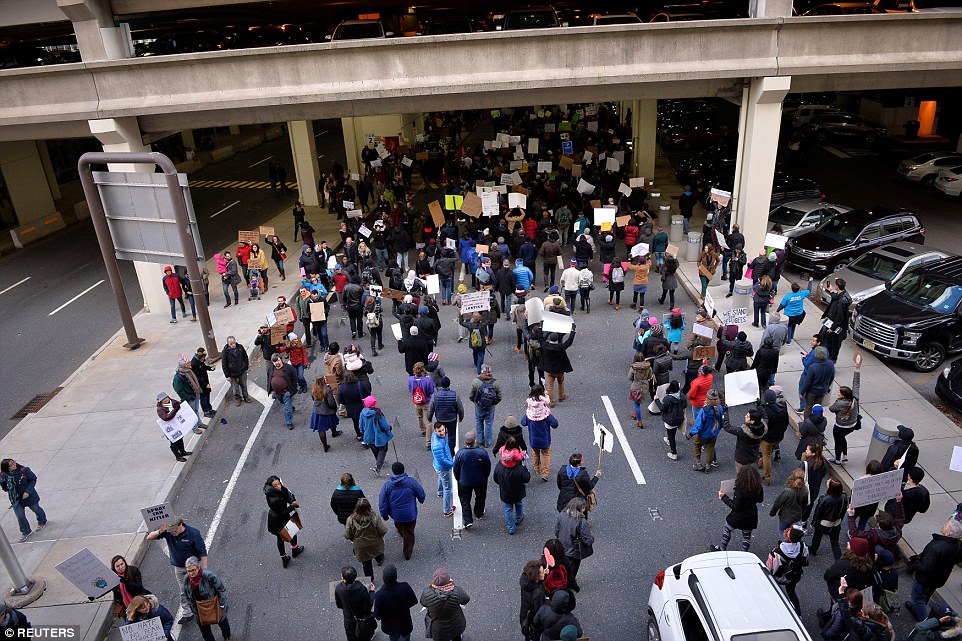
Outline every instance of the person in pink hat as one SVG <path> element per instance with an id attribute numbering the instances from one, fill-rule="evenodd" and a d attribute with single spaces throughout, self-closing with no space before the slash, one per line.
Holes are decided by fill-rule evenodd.
<path id="1" fill-rule="evenodd" d="M 373 396 L 368 396 L 363 399 L 364 408 L 359 415 L 359 428 L 363 435 L 363 443 L 368 445 L 375 458 L 375 466 L 371 468 L 375 475 L 380 477 L 380 471 L 383 466 L 389 442 L 394 438 L 391 427 L 381 410 L 377 406 L 377 399 Z"/>

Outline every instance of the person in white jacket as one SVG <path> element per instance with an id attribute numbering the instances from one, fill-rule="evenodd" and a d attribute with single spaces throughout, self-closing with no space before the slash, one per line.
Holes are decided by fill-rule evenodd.
<path id="1" fill-rule="evenodd" d="M 570 262 L 570 266 L 561 273 L 560 283 L 563 290 L 566 303 L 570 310 L 574 309 L 580 284 L 580 272 L 576 259 L 572 258 Z"/>

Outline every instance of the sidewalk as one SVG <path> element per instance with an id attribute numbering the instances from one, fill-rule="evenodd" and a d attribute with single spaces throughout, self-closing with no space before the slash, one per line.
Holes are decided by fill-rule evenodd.
<path id="1" fill-rule="evenodd" d="M 908 555 L 919 553 L 946 521 L 962 498 L 962 474 L 949 470 L 952 447 L 961 443 L 959 428 L 900 378 L 898 374 L 871 353 L 861 350 L 863 357 L 860 396 L 860 408 L 864 427 L 848 436 L 849 462 L 842 466 L 831 466 L 849 492 L 855 478 L 863 474 L 875 420 L 885 417 L 894 419 L 913 429 L 919 450 L 919 463 L 926 473 L 923 484 L 931 494 L 931 506 L 926 514 L 917 514 L 903 532 L 904 552 Z M 800 352 L 810 350 L 810 338 L 819 331 L 822 311 L 809 299 L 805 300 L 806 319 L 796 330 L 794 342 L 782 347 L 776 383 L 783 387 L 785 397 L 791 409 L 790 420 L 795 430 L 802 417 L 797 411 L 799 402 L 797 390 L 802 369 Z M 854 369 L 854 343 L 847 339 L 842 345 L 837 362 L 835 382 L 825 401 L 826 408 L 837 396 L 839 385 L 851 385 Z M 747 307 L 751 320 L 752 304 L 750 295 L 737 295 L 727 299 L 728 282 L 720 280 L 720 269 L 708 291 L 714 301 L 718 315 L 731 308 Z M 956 612 L 962 608 L 962 569 L 956 566 L 946 586 L 938 591 L 940 595 Z M 680 282 L 694 301 L 701 301 L 697 263 L 681 261 Z M 763 329 L 747 325 L 741 327 L 756 350 L 760 346 Z M 826 411 L 828 450 L 835 454 L 831 427 L 835 416 Z"/>
<path id="2" fill-rule="evenodd" d="M 120 553 L 135 564 L 146 551 L 140 508 L 171 500 L 195 457 L 177 464 L 156 424 L 155 395 L 162 390 L 173 393 L 171 382 L 180 354 L 190 357 L 203 342 L 198 324 L 183 319 L 172 325 L 166 313 L 139 314 L 134 318 L 139 335 L 147 340 L 137 351 L 123 349 L 125 338 L 121 330 L 62 384 L 63 389 L 43 408 L 23 420 L 0 443 L 0 453 L 30 467 L 38 476 L 37 488 L 50 523 L 41 533 L 33 533 L 25 543 L 16 543 L 20 535 L 13 510 L 4 510 L 0 522 L 27 575 L 39 575 L 48 582 L 45 594 L 25 610 L 32 624 L 80 624 L 83 640 L 101 641 L 110 623 L 110 594 L 91 603 L 56 570 L 54 566 L 86 546 L 107 564 L 112 556 Z M 235 335 L 240 343 L 250 346 L 257 328 L 274 307 L 276 294 L 291 295 L 299 283 L 297 265 L 300 243 L 290 253 L 292 280 L 282 282 L 271 265 L 270 290 L 261 300 L 248 302 L 242 293 L 240 305 L 223 308 L 223 298 L 213 259 L 208 264 L 212 276 L 210 313 L 218 345 L 226 344 L 227 335 Z M 211 430 L 250 430 L 250 426 L 232 420 L 226 425 L 219 425 L 222 401 L 228 388 L 219 370 L 210 373 L 213 405 L 219 412 L 202 435 L 189 434 L 187 449 L 196 451 Z M 314 238 L 339 246 L 338 220 L 319 207 L 307 208 L 307 219 L 317 230 Z M 290 239 L 293 233 L 293 219 L 286 207 L 269 222 L 281 238 Z M 264 366 L 259 356 L 251 355 L 251 372 L 260 372 Z"/>

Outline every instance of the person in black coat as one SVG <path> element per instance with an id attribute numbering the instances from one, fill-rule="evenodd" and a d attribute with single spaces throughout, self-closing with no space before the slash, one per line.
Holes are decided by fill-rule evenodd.
<path id="1" fill-rule="evenodd" d="M 287 554 L 285 540 L 281 537 L 281 533 L 294 515 L 300 505 L 291 491 L 283 485 L 279 477 L 272 475 L 266 480 L 263 490 L 268 504 L 267 531 L 276 537 L 277 548 L 282 560 L 282 565 L 286 568 L 289 564 L 292 557 Z M 297 545 L 297 538 L 296 533 L 290 540 L 293 557 L 299 556 L 305 548 Z"/>
<path id="2" fill-rule="evenodd" d="M 586 497 L 594 488 L 602 475 L 599 469 L 594 476 L 590 476 L 583 464 L 583 454 L 574 452 L 569 458 L 569 463 L 558 470 L 556 481 L 559 492 L 557 503 L 557 511 L 561 512 L 568 504 L 571 499 L 579 496 Z"/>
<path id="3" fill-rule="evenodd" d="M 541 607 L 547 603 L 547 597 L 543 583 L 547 570 L 540 559 L 528 560 L 525 565 L 519 581 L 521 594 L 520 619 L 521 631 L 525 641 L 532 641 L 534 637 L 532 626 L 534 618 Z"/>
<path id="4" fill-rule="evenodd" d="M 574 594 L 564 589 L 558 589 L 551 596 L 550 602 L 542 605 L 535 616 L 532 625 L 535 638 L 539 638 L 543 641 L 554 641 L 560 638 L 561 630 L 568 625 L 574 625 L 578 631 L 578 637 L 582 636 L 582 628 L 578 619 L 572 612 L 575 606 Z"/>
<path id="5" fill-rule="evenodd" d="M 802 422 L 799 426 L 799 431 L 800 439 L 795 452 L 796 459 L 800 461 L 808 446 L 814 444 L 818 444 L 824 446 L 826 441 L 824 436 L 827 424 L 827 420 L 823 417 L 823 408 L 820 404 L 816 404 L 811 409 L 811 415 Z"/>
<path id="6" fill-rule="evenodd" d="M 371 637 L 362 640 L 356 636 L 357 619 L 371 615 L 372 609 L 371 593 L 367 586 L 357 582 L 357 570 L 350 566 L 344 566 L 341 571 L 342 581 L 335 587 L 334 594 L 336 607 L 342 610 L 344 627 L 347 641 L 368 641 Z"/>
<path id="7" fill-rule="evenodd" d="M 200 400 L 201 407 L 205 417 L 211 418 L 216 416 L 210 401 L 211 389 L 208 372 L 215 371 L 215 367 L 206 363 L 207 354 L 205 349 L 202 347 L 197 349 L 190 362 L 190 368 L 197 378 L 201 389 Z"/>
<path id="8" fill-rule="evenodd" d="M 780 398 L 781 388 L 776 385 L 764 392 L 764 404 L 762 408 L 767 425 L 767 431 L 763 437 L 760 445 L 763 471 L 763 485 L 770 485 L 772 478 L 772 461 L 779 458 L 779 448 L 789 424 L 788 410 L 783 398 Z"/>
<path id="9" fill-rule="evenodd" d="M 383 586 L 373 595 L 373 614 L 375 618 L 381 621 L 381 630 L 392 638 L 407 637 L 413 632 L 413 626 L 410 609 L 418 603 L 418 599 L 410 585 L 406 582 L 397 582 L 398 575 L 397 568 L 392 565 L 385 565 L 382 574 Z"/>
<path id="10" fill-rule="evenodd" d="M 24 614 L 17 610 L 0 603 L 0 630 L 9 631 L 20 629 L 28 629 L 32 627 Z M 13 638 L 13 633 L 9 635 Z"/>
<path id="11" fill-rule="evenodd" d="M 903 425 L 897 425 L 898 440 L 889 446 L 881 461 L 883 471 L 887 472 L 899 468 L 904 469 L 904 477 L 906 477 L 908 470 L 917 465 L 919 453 L 919 448 L 914 442 L 914 430 Z"/>
<path id="12" fill-rule="evenodd" d="M 509 416 L 505 418 L 504 423 L 500 429 L 492 450 L 492 454 L 497 457 L 502 446 L 506 444 L 508 438 L 513 437 L 516 439 L 520 451 L 527 452 L 528 448 L 524 436 L 523 429 L 514 416 Z"/>
<path id="13" fill-rule="evenodd" d="M 418 362 L 427 363 L 429 354 L 433 351 L 433 345 L 431 337 L 422 337 L 417 326 L 412 325 L 408 331 L 408 335 L 403 337 L 398 342 L 398 352 L 404 355 L 405 363 L 405 368 L 409 376 L 413 375 L 413 365 Z"/>
<path id="14" fill-rule="evenodd" d="M 347 518 L 353 513 L 359 499 L 366 498 L 362 489 L 356 485 L 354 478 L 352 474 L 344 472 L 341 476 L 340 483 L 331 496 L 330 503 L 332 510 L 335 514 L 338 521 L 341 525 L 346 525 Z"/>
<path id="15" fill-rule="evenodd" d="M 920 554 L 911 593 L 912 597 L 911 601 L 906 602 L 906 606 L 919 622 L 927 617 L 927 603 L 929 598 L 948 581 L 954 565 L 962 562 L 962 523 L 951 518 L 942 527 L 940 533 L 932 534 L 932 540 L 928 542 Z"/>
<path id="16" fill-rule="evenodd" d="M 773 346 L 773 339 L 769 337 L 764 339 L 762 345 L 757 351 L 754 357 L 752 367 L 756 372 L 760 392 L 763 393 L 768 389 L 769 383 L 777 372 L 779 357 L 779 350 Z"/>
<path id="17" fill-rule="evenodd" d="M 572 345 L 576 332 L 575 324 L 572 324 L 571 329 L 566 338 L 555 332 L 546 333 L 542 342 L 541 368 L 545 373 L 545 385 L 547 394 L 550 400 L 550 406 L 554 407 L 556 401 L 562 401 L 566 400 L 565 385 L 565 374 L 574 371 L 566 350 Z M 554 381 L 558 381 L 557 398 L 554 394 Z"/>
<path id="18" fill-rule="evenodd" d="M 719 497 L 731 510 L 726 518 L 720 546 L 710 546 L 713 551 L 726 550 L 731 538 L 733 529 L 741 530 L 743 537 L 741 547 L 742 551 L 748 551 L 751 543 L 753 530 L 757 528 L 758 522 L 758 506 L 764 499 L 761 477 L 754 465 L 746 465 L 737 470 L 732 497 L 719 490 Z"/>
<path id="19" fill-rule="evenodd" d="M 141 573 L 138 567 L 127 563 L 126 559 L 121 555 L 116 555 L 111 560 L 111 569 L 116 573 L 128 596 L 132 598 L 139 595 L 150 594 L 150 591 L 144 587 Z M 114 607 L 119 609 L 114 611 L 121 613 L 114 616 L 123 617 L 127 604 L 124 603 L 122 590 L 120 585 L 112 589 Z"/>
<path id="20" fill-rule="evenodd" d="M 736 466 L 736 474 L 743 466 L 750 466 L 754 467 L 758 459 L 761 440 L 765 435 L 767 428 L 762 419 L 762 411 L 752 408 L 745 416 L 745 422 L 738 427 L 732 427 L 730 420 L 730 413 L 727 406 L 722 406 L 725 410 L 723 418 L 723 429 L 727 432 L 736 436 L 736 440 L 734 458 Z"/>

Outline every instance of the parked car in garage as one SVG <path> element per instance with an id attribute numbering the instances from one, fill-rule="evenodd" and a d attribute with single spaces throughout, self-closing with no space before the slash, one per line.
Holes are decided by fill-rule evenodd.
<path id="1" fill-rule="evenodd" d="M 608 13 L 604 14 L 592 14 L 590 25 L 595 26 L 625 24 L 638 24 L 642 23 L 641 19 L 633 13 Z"/>
<path id="2" fill-rule="evenodd" d="M 791 121 L 793 127 L 797 128 L 801 127 L 811 121 L 813 117 L 827 114 L 846 113 L 841 108 L 834 105 L 826 104 L 804 104 L 795 109 Z"/>
<path id="3" fill-rule="evenodd" d="M 822 223 L 812 231 L 790 239 L 786 246 L 788 263 L 800 269 L 818 274 L 824 274 L 846 266 L 857 257 L 875 248 L 901 241 L 924 244 L 924 228 L 914 213 L 906 209 L 876 207 L 874 208 L 853 210 L 837 215 Z"/>
<path id="4" fill-rule="evenodd" d="M 949 253 L 904 242 L 897 242 L 870 251 L 858 257 L 845 267 L 834 272 L 831 277 L 823 279 L 819 284 L 818 295 L 827 304 L 832 296 L 827 290 L 826 285 L 835 278 L 843 278 L 846 283 L 846 289 L 855 304 L 883 290 L 886 284 L 895 281 L 909 270 L 949 257 Z"/>
<path id="5" fill-rule="evenodd" d="M 935 180 L 933 184 L 935 188 L 947 195 L 957 197 L 962 196 L 962 165 L 950 168 L 944 168 L 940 170 L 939 175 Z"/>
<path id="6" fill-rule="evenodd" d="M 937 380 L 935 390 L 939 398 L 957 412 L 962 413 L 962 359 L 958 359 L 950 365 L 944 368 Z"/>
<path id="7" fill-rule="evenodd" d="M 346 20 L 341 22 L 335 29 L 332 35 L 325 38 L 327 40 L 333 41 L 388 38 L 393 37 L 394 33 L 386 28 L 386 27 L 380 20 L 372 19 L 364 20 Z"/>
<path id="8" fill-rule="evenodd" d="M 871 2 L 845 2 L 841 3 L 831 3 L 818 6 L 804 13 L 803 16 L 823 16 L 846 15 L 883 15 L 887 13 L 885 10 L 880 8 Z"/>
<path id="9" fill-rule="evenodd" d="M 680 125 L 666 127 L 661 134 L 661 145 L 665 150 L 680 149 L 686 150 L 702 148 L 713 145 L 725 138 L 729 130 L 727 126 L 707 123 L 703 124 Z"/>
<path id="10" fill-rule="evenodd" d="M 947 151 L 935 151 L 926 153 L 901 161 L 896 173 L 902 178 L 910 182 L 917 182 L 923 185 L 931 185 L 937 178 L 941 169 L 954 167 L 962 165 L 962 153 Z"/>
<path id="11" fill-rule="evenodd" d="M 788 237 L 795 237 L 812 230 L 820 223 L 838 214 L 850 211 L 850 207 L 826 203 L 819 199 L 806 199 L 802 200 L 792 201 L 780 205 L 771 210 L 769 214 L 769 232 L 776 223 L 782 228 L 782 234 Z"/>
<path id="12" fill-rule="evenodd" d="M 554 28 L 562 26 L 557 13 L 551 6 L 530 6 L 519 8 L 513 8 L 506 11 L 500 24 L 497 28 L 501 30 L 509 30 Z"/>
<path id="13" fill-rule="evenodd" d="M 910 270 L 875 295 L 854 306 L 852 339 L 858 344 L 886 358 L 911 362 L 917 370 L 924 372 L 934 371 L 942 365 L 947 355 L 962 352 L 962 257 L 954 256 Z"/>
<path id="14" fill-rule="evenodd" d="M 811 641 L 811 638 L 780 587 L 756 555 L 748 552 L 711 552 L 693 556 L 662 571 L 656 576 L 649 595 L 647 634 L 648 641 Z"/>
<path id="15" fill-rule="evenodd" d="M 873 145 L 887 136 L 887 128 L 880 124 L 871 122 L 853 114 L 843 113 L 832 113 L 814 116 L 802 129 L 817 142 L 822 143 L 832 139 L 863 143 L 867 145 Z"/>

